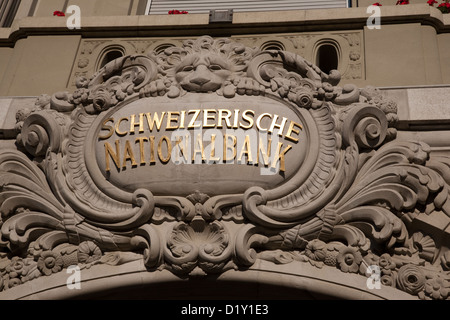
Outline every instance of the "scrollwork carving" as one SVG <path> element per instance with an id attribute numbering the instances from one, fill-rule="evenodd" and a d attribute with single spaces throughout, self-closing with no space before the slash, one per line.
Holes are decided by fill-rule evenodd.
<path id="1" fill-rule="evenodd" d="M 18 144 L 24 147 L 29 153 L 35 157 L 44 157 L 49 149 L 53 152 L 58 152 L 61 150 L 62 142 L 65 136 L 65 127 L 68 125 L 69 121 L 66 117 L 54 111 L 45 110 L 35 110 L 28 115 L 24 121 L 21 121 L 20 127 L 21 131 L 17 139 Z M 19 115 L 18 117 L 19 121 L 21 118 Z"/>
<path id="2" fill-rule="evenodd" d="M 365 105 L 359 106 L 354 105 L 343 120 L 343 143 L 348 146 L 352 144 L 354 140 L 360 149 L 373 149 L 381 145 L 385 141 L 387 132 L 388 124 L 385 114 L 380 110 L 378 108 Z"/>
<path id="3" fill-rule="evenodd" d="M 296 261 L 322 268 L 334 268 L 353 275 L 366 277 L 370 266 L 379 266 L 381 283 L 424 299 L 448 299 L 450 255 L 427 231 L 411 230 L 411 224 L 422 215 L 442 214 L 450 217 L 450 161 L 448 157 L 431 157 L 429 145 L 419 142 L 396 141 L 397 105 L 372 87 L 361 89 L 351 85 L 338 87 L 341 75 L 335 70 L 327 74 L 303 58 L 285 51 L 261 51 L 224 39 L 202 37 L 148 56 L 139 55 L 123 57 L 108 64 L 91 78 L 81 77 L 74 93 L 63 92 L 40 97 L 35 105 L 17 113 L 17 150 L 0 153 L 1 271 L 0 289 L 6 290 L 39 277 L 50 276 L 76 263 L 86 268 L 98 264 L 116 265 L 142 259 L 149 271 L 166 268 L 178 275 L 221 273 L 230 268 L 251 268 L 259 258 L 278 264 L 286 264 Z M 256 185 L 241 193 L 207 195 L 208 191 L 196 192 L 187 196 L 172 194 L 154 194 L 145 184 L 127 191 L 113 184 L 90 157 L 95 151 L 94 139 L 110 114 L 132 102 L 143 99 L 173 103 L 179 98 L 214 97 L 228 102 L 245 96 L 261 98 L 287 108 L 301 119 L 306 146 L 300 168 L 287 179 L 272 188 Z"/>

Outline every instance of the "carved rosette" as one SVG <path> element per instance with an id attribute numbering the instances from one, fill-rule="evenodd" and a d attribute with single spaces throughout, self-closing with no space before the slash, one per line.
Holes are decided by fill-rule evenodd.
<path id="1" fill-rule="evenodd" d="M 301 57 L 288 52 L 258 51 L 224 39 L 201 38 L 187 41 L 180 47 L 171 47 L 158 54 L 129 56 L 111 62 L 89 79 L 78 78 L 76 91 L 39 97 L 36 105 L 17 113 L 17 150 L 0 153 L 1 271 L 1 289 L 6 290 L 37 278 L 60 272 L 72 265 L 117 264 L 143 259 L 149 271 L 165 268 L 179 275 L 220 273 L 232 268 L 249 268 L 260 258 L 282 264 L 299 261 L 321 268 L 330 267 L 365 277 L 376 265 L 380 282 L 424 299 L 449 299 L 450 254 L 437 246 L 432 236 L 420 231 L 410 231 L 412 223 L 419 215 L 450 214 L 448 161 L 446 157 L 430 158 L 430 147 L 420 142 L 396 141 L 397 108 L 395 102 L 385 99 L 378 89 L 369 87 L 361 90 L 351 84 L 339 88 L 340 74 L 336 71 L 327 74 Z M 156 193 L 145 184 L 117 186 L 92 160 L 99 126 L 115 112 L 139 101 L 160 103 L 203 101 L 205 97 L 225 103 L 251 97 L 291 110 L 302 122 L 307 146 L 298 164 L 285 180 L 270 187 L 256 184 L 240 192 L 217 193 L 191 190 L 190 194 Z"/>

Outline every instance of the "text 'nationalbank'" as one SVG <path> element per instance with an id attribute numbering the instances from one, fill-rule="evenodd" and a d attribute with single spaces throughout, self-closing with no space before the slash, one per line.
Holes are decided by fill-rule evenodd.
<path id="1" fill-rule="evenodd" d="M 176 111 L 150 112 L 134 114 L 119 118 L 108 118 L 103 121 L 98 138 L 103 144 L 105 159 L 105 171 L 109 173 L 114 165 L 118 171 L 141 166 L 154 166 L 158 164 L 166 164 L 171 161 L 176 164 L 240 164 L 262 166 L 285 172 L 285 156 L 299 141 L 299 135 L 303 129 L 302 125 L 285 117 L 266 112 L 259 114 L 253 110 L 205 109 L 190 109 L 192 110 Z"/>

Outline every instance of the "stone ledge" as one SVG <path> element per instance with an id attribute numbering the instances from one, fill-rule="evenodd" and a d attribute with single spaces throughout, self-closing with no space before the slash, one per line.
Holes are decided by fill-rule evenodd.
<path id="1" fill-rule="evenodd" d="M 238 12 L 233 15 L 233 24 L 270 23 L 283 23 L 300 22 L 308 24 L 315 23 L 322 23 L 328 21 L 340 22 L 335 20 L 353 20 L 364 19 L 365 22 L 370 15 L 365 7 L 357 8 L 346 8 L 307 10 L 274 11 L 270 12 Z M 381 19 L 389 21 L 406 19 L 407 20 L 419 17 L 429 17 L 439 20 L 444 25 L 444 16 L 438 9 L 431 7 L 427 4 L 414 4 L 406 6 L 384 6 L 380 7 L 381 11 Z"/>
<path id="2" fill-rule="evenodd" d="M 0 28 L 0 44 L 12 46 L 18 39 L 37 34 L 80 34 L 91 37 L 96 36 L 115 36 L 176 35 L 194 35 L 206 33 L 205 29 L 207 25 L 207 33 L 219 36 L 226 33 L 230 33 L 230 28 L 234 29 L 233 34 L 253 32 L 259 33 L 270 32 L 280 32 L 289 27 L 297 26 L 314 30 L 330 29 L 331 24 L 334 29 L 343 28 L 360 28 L 364 27 L 369 16 L 365 8 L 341 8 L 337 9 L 313 10 L 272 11 L 268 12 L 238 12 L 234 14 L 232 24 L 209 24 L 209 14 L 165 15 L 94 17 L 82 17 L 82 30 L 68 30 L 66 26 L 66 19 L 59 17 L 29 17 L 16 21 L 11 28 Z M 438 10 L 425 4 L 416 4 L 405 6 L 387 6 L 381 7 L 382 17 L 381 23 L 410 23 L 414 22 L 433 25 L 440 32 L 450 32 L 450 15 L 444 15 Z"/>
<path id="3" fill-rule="evenodd" d="M 450 120 L 450 85 L 440 85 L 438 86 L 428 86 L 406 87 L 393 87 L 379 88 L 389 97 L 397 101 L 399 109 L 399 115 L 400 121 L 437 121 L 441 122 L 446 120 Z"/>

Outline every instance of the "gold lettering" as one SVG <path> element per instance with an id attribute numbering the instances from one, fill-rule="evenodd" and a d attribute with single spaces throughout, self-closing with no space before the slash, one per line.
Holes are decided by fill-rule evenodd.
<path id="1" fill-rule="evenodd" d="M 276 123 L 279 117 L 278 115 L 274 115 L 273 121 L 271 126 L 269 130 L 269 131 L 272 135 L 276 127 L 279 129 L 278 134 L 281 137 L 283 134 L 284 129 L 287 121 L 288 119 L 284 117 L 282 122 L 283 123 L 279 124 Z"/>
<path id="2" fill-rule="evenodd" d="M 163 164 L 165 164 L 169 162 L 171 158 L 172 149 L 172 145 L 170 140 L 167 136 L 163 136 L 159 142 L 158 147 L 158 156 L 160 160 Z M 165 141 L 167 145 L 167 157 L 164 158 L 163 154 L 162 153 L 162 147 L 163 141 Z"/>
<path id="3" fill-rule="evenodd" d="M 286 153 L 293 147 L 290 145 L 289 145 L 281 152 L 282 146 L 283 148 L 283 143 L 279 142 L 278 145 L 278 147 L 275 155 L 274 160 L 271 167 L 274 169 L 276 169 L 278 161 L 279 163 L 280 161 L 280 170 L 281 172 L 285 172 L 285 157 Z"/>
<path id="4" fill-rule="evenodd" d="M 218 134 L 211 134 L 209 155 L 205 156 L 203 133 L 198 133 L 193 143 L 194 153 L 191 153 L 191 139 L 189 133 L 184 137 L 178 137 L 173 144 L 168 136 L 163 136 L 159 141 L 157 146 L 156 137 L 150 135 L 137 137 L 134 141 L 122 139 L 125 144 L 121 146 L 121 141 L 117 140 L 113 143 L 104 141 L 105 157 L 105 171 L 110 173 L 113 161 L 118 171 L 126 169 L 131 164 L 132 168 L 146 165 L 150 155 L 150 165 L 155 165 L 158 159 L 163 165 L 172 160 L 185 163 L 198 162 L 201 155 L 201 161 L 215 163 L 222 161 L 226 163 L 235 162 L 249 165 L 258 164 L 275 169 L 279 168 L 280 173 L 286 171 L 286 155 L 293 147 L 279 141 L 276 151 L 272 143 L 272 139 L 268 139 L 267 146 L 264 136 L 259 138 L 258 145 L 253 145 L 250 135 L 246 135 L 241 149 L 237 150 L 238 140 L 236 136 L 231 134 L 225 134 L 223 140 L 223 159 L 217 149 L 222 147 L 217 145 Z M 138 113 L 121 118 L 117 122 L 113 117 L 102 120 L 98 136 L 99 140 L 108 140 L 115 134 L 119 137 L 144 133 L 148 130 L 153 131 L 204 128 L 230 128 L 247 130 L 256 127 L 257 131 L 277 134 L 282 137 L 285 131 L 284 139 L 295 143 L 299 141 L 303 126 L 293 121 L 288 124 L 288 118 L 271 113 L 257 114 L 254 110 L 248 109 L 244 111 L 237 109 L 194 109 L 187 111 L 174 111 Z M 147 153 L 147 143 L 150 147 L 150 154 Z M 135 153 L 138 147 L 134 145 L 139 145 L 139 155 Z M 253 151 L 257 151 L 257 155 L 255 156 Z"/>
<path id="5" fill-rule="evenodd" d="M 127 131 L 121 132 L 119 128 L 122 122 L 126 120 L 127 122 L 128 120 L 128 118 L 121 118 L 116 124 L 115 130 L 117 135 L 121 137 L 122 137 L 128 134 L 128 132 Z"/>
<path id="6" fill-rule="evenodd" d="M 245 121 L 249 123 L 249 124 L 245 126 L 242 122 L 240 124 L 241 128 L 245 129 L 249 129 L 253 127 L 254 123 L 254 119 L 253 119 L 255 115 L 255 112 L 251 110 L 245 110 L 243 113 L 242 117 Z M 246 114 L 250 113 L 253 116 L 249 116 Z"/>
<path id="7" fill-rule="evenodd" d="M 186 115 L 186 111 L 182 111 L 181 114 L 180 124 L 179 129 L 184 129 L 185 127 L 185 121 Z"/>
<path id="8" fill-rule="evenodd" d="M 194 144 L 194 150 L 192 159 L 193 163 L 196 159 L 197 154 L 200 154 L 201 156 L 201 161 L 206 161 L 206 157 L 205 156 L 203 142 L 201 133 L 199 133 L 196 138 Z"/>
<path id="9" fill-rule="evenodd" d="M 210 109 L 205 109 L 204 111 L 203 109 L 204 116 L 203 127 L 206 128 L 213 128 L 215 127 L 215 123 L 214 124 L 209 124 L 208 121 L 211 120 L 216 121 L 215 113 L 216 115 L 216 110 Z M 209 115 L 209 113 L 214 113 L 214 115 Z"/>
<path id="10" fill-rule="evenodd" d="M 136 138 L 135 143 L 139 143 L 140 155 L 140 163 L 141 165 L 145 165 L 146 163 L 145 159 L 144 146 L 144 142 L 148 142 L 150 140 L 146 137 L 138 137 L 140 138 Z"/>
<path id="11" fill-rule="evenodd" d="M 227 122 L 226 123 L 227 128 L 231 128 L 231 124 L 230 119 L 232 115 L 232 113 L 230 110 L 224 109 L 220 109 L 218 110 L 219 114 L 218 118 L 218 123 L 217 128 L 223 128 L 223 121 Z M 223 114 L 226 113 L 226 115 Z"/>
<path id="12" fill-rule="evenodd" d="M 234 112 L 234 122 L 233 127 L 234 129 L 238 129 L 238 125 L 239 119 L 240 110 L 239 109 L 235 109 Z"/>
<path id="13" fill-rule="evenodd" d="M 127 163 L 127 161 L 131 161 L 131 163 L 132 167 L 136 167 L 138 165 L 135 159 L 132 147 L 129 140 L 126 140 L 124 154 L 122 169 L 126 169 Z"/>
<path id="14" fill-rule="evenodd" d="M 237 140 L 236 136 L 227 134 L 224 136 L 223 155 L 224 153 L 223 159 L 224 163 L 226 163 L 234 160 L 237 154 L 236 146 L 237 142 Z M 233 153 L 233 155 L 230 159 L 228 156 L 228 150 L 231 150 Z M 233 144 L 230 146 L 227 141 L 231 138 Z"/>
<path id="15" fill-rule="evenodd" d="M 261 137 L 260 136 L 258 150 L 257 162 L 259 163 L 260 161 L 260 154 L 262 154 L 264 166 L 268 167 L 270 163 L 269 160 L 271 152 L 272 139 L 269 139 L 267 142 L 267 149 L 266 151 L 263 147 L 263 141 Z"/>
<path id="16" fill-rule="evenodd" d="M 243 155 L 245 154 L 247 157 L 247 164 L 252 164 L 253 162 L 252 154 L 251 151 L 250 136 L 248 135 L 247 134 L 242 148 L 238 159 L 238 163 L 243 163 L 242 160 Z"/>
<path id="17" fill-rule="evenodd" d="M 272 115 L 268 113 L 263 113 L 265 114 L 260 115 L 257 120 L 256 124 L 258 129 L 259 130 L 263 132 L 267 132 L 268 131 L 267 127 L 266 129 L 261 127 L 261 122 L 263 118 L 267 117 L 271 119 L 272 119 Z"/>
<path id="18" fill-rule="evenodd" d="M 182 155 L 185 161 L 186 164 L 188 160 L 187 148 L 188 149 L 189 136 L 188 134 L 184 137 L 177 137 L 175 148 L 179 148 L 179 152 L 175 152 L 175 157 L 174 161 L 177 163 L 179 162 L 180 158 L 180 154 Z M 185 141 L 184 142 L 184 143 L 181 142 Z"/>
<path id="19" fill-rule="evenodd" d="M 212 134 L 211 137 L 211 148 L 210 157 L 209 161 L 214 162 L 220 161 L 220 157 L 216 157 L 216 150 L 215 146 L 216 138 L 216 134 Z"/>
<path id="20" fill-rule="evenodd" d="M 146 113 L 147 122 L 150 130 L 150 132 L 152 132 L 155 125 L 156 125 L 157 132 L 158 130 L 159 132 L 164 118 L 166 114 L 166 112 L 162 112 L 161 118 L 160 116 L 159 118 L 158 113 L 155 112 L 152 120 L 151 113 Z"/>
<path id="21" fill-rule="evenodd" d="M 150 165 L 152 165 L 156 164 L 155 151 L 155 136 L 151 136 L 149 137 L 150 143 Z"/>
<path id="22" fill-rule="evenodd" d="M 187 113 L 189 114 L 194 113 L 194 115 L 191 120 L 189 124 L 188 129 L 192 129 L 201 127 L 201 123 L 196 123 L 198 118 L 201 111 L 202 110 L 197 109 L 195 110 L 191 110 Z"/>
<path id="23" fill-rule="evenodd" d="M 102 123 L 102 127 L 101 130 L 107 130 L 108 132 L 107 134 L 102 136 L 100 134 L 98 138 L 101 140 L 105 140 L 111 137 L 114 133 L 114 127 L 105 124 L 109 122 L 115 123 L 113 118 L 108 118 Z"/>
<path id="24" fill-rule="evenodd" d="M 179 128 L 178 121 L 178 117 L 180 116 L 180 112 L 168 112 L 168 116 L 166 130 L 176 130 Z M 176 126 L 172 126 L 172 122 L 176 122 L 177 124 Z M 176 118 L 172 117 L 174 116 L 178 116 Z"/>
<path id="25" fill-rule="evenodd" d="M 293 132 L 297 134 L 299 134 L 302 129 L 303 131 L 303 126 L 293 121 L 291 121 L 289 128 L 285 136 L 285 138 L 294 142 L 298 142 L 300 140 L 291 136 L 291 135 Z M 298 129 L 294 128 L 296 127 L 300 128 Z"/>
<path id="26" fill-rule="evenodd" d="M 116 139 L 115 144 L 116 149 L 115 151 L 113 150 L 111 145 L 107 142 L 104 143 L 105 149 L 106 172 L 110 172 L 111 171 L 110 164 L 110 157 L 112 158 L 117 169 L 120 170 L 120 162 L 119 158 L 120 154 L 120 141 Z"/>
<path id="27" fill-rule="evenodd" d="M 130 134 L 135 134 L 135 127 L 139 126 L 139 133 L 143 133 L 144 131 L 144 115 L 145 114 L 141 113 L 139 115 L 139 122 L 137 122 L 135 121 L 136 115 L 131 115 L 130 124 Z"/>

